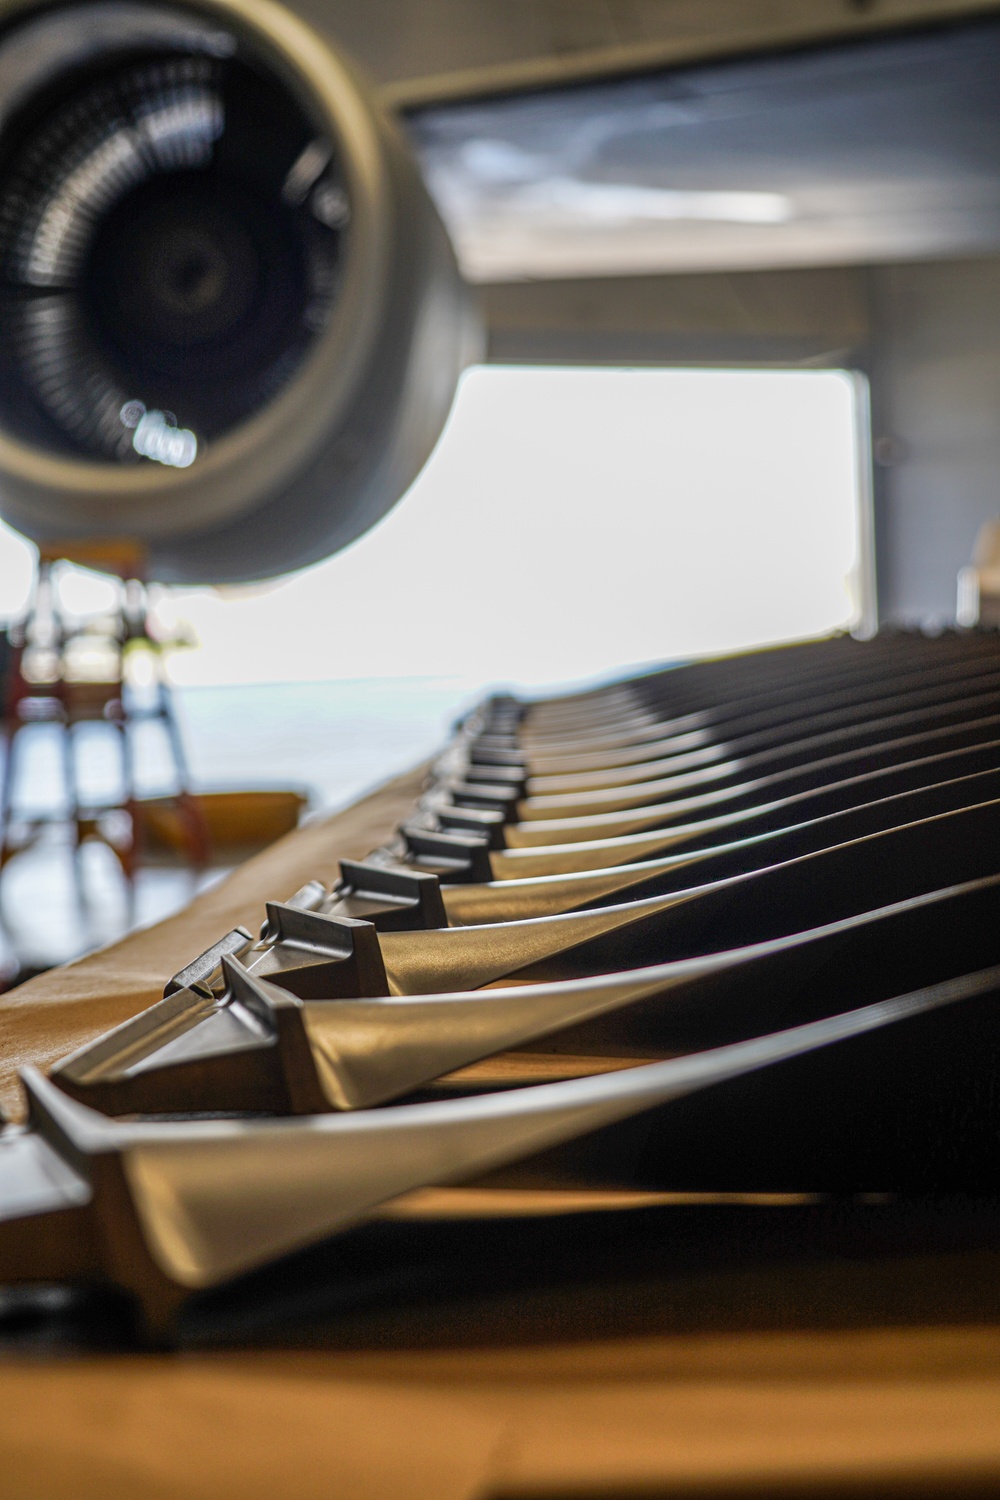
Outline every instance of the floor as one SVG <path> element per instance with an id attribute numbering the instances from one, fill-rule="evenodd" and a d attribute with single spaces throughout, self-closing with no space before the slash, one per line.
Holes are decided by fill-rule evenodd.
<path id="1" fill-rule="evenodd" d="M 438 679 L 383 679 L 319 683 L 186 689 L 176 696 L 194 786 L 198 789 L 289 786 L 308 790 L 311 815 L 343 806 L 379 782 L 430 755 L 445 740 L 449 724 L 470 696 L 468 683 Z M 33 971 L 64 963 L 122 936 L 127 930 L 162 920 L 227 873 L 224 861 L 199 875 L 168 860 L 141 867 L 131 892 L 111 849 L 93 840 L 74 852 L 69 828 L 54 821 L 34 846 L 10 860 L 0 880 L 0 989 Z M 19 805 L 30 813 L 58 814 L 64 792 L 58 744 L 52 726 L 37 726 L 23 752 L 16 790 Z M 78 761 L 84 793 L 95 800 L 112 799 L 118 786 L 115 737 L 99 725 L 81 727 Z M 144 791 L 152 795 L 164 790 L 167 760 L 152 731 L 139 734 L 135 748 Z"/>

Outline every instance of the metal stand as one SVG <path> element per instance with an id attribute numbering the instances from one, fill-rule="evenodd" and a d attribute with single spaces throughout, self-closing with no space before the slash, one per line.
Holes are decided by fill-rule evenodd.
<path id="1" fill-rule="evenodd" d="M 144 804 L 137 792 L 133 732 L 139 723 L 154 722 L 162 727 L 169 760 L 170 789 L 166 796 L 176 807 L 183 848 L 193 868 L 200 869 L 208 862 L 210 847 L 204 815 L 191 793 L 183 745 L 163 669 L 161 645 L 149 632 L 145 584 L 122 569 L 118 607 L 104 617 L 75 621 L 60 599 L 59 574 L 65 556 L 42 553 L 34 594 L 25 617 L 9 629 L 0 649 L 0 669 L 3 675 L 2 718 L 0 725 L 5 751 L 0 787 L 0 871 L 13 855 L 31 846 L 48 826 L 58 822 L 70 825 L 75 853 L 87 838 L 97 838 L 112 849 L 131 887 L 141 852 Z M 19 810 L 17 792 L 19 767 L 33 730 L 42 724 L 55 725 L 60 733 L 64 798 L 61 810 Z M 82 724 L 105 726 L 116 742 L 120 768 L 120 796 L 108 802 L 85 802 L 80 790 L 78 730 Z M 140 694 L 128 684 L 125 661 L 142 652 L 149 662 L 148 683 Z M 116 561 L 133 568 L 136 558 L 126 551 Z"/>

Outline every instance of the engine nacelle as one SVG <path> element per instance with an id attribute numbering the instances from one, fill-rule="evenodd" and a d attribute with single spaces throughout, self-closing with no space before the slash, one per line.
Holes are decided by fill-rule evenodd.
<path id="1" fill-rule="evenodd" d="M 318 560 L 360 536 L 396 502 L 419 472 L 444 426 L 461 369 L 479 352 L 479 326 L 443 229 L 401 135 L 327 37 L 272 0 L 199 0 L 196 5 L 99 0 L 51 6 L 13 1 L 0 16 L 0 514 L 36 541 L 128 537 L 148 548 L 151 576 L 167 581 L 222 582 L 268 577 Z"/>

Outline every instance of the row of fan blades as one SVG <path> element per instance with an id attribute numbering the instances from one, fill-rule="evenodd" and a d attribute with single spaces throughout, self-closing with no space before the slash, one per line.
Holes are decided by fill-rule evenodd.
<path id="1" fill-rule="evenodd" d="M 61 1062 L 48 1078 L 26 1073 L 32 1124 L 0 1133 L 0 1278 L 106 1279 L 136 1296 L 151 1327 L 162 1326 L 184 1297 L 351 1225 L 406 1190 L 515 1171 L 520 1182 L 620 1189 L 865 1194 L 995 1192 L 1000 957 L 1000 637 L 979 633 L 831 640 L 663 671 L 533 705 L 494 697 L 467 718 L 437 763 L 420 804 L 388 843 L 361 862 L 345 862 L 334 890 L 315 882 L 268 908 L 259 939 L 238 928 L 179 971 L 159 1004 Z"/>

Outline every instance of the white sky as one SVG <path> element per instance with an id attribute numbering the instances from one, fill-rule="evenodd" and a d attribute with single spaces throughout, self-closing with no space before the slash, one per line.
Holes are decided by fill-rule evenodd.
<path id="1" fill-rule="evenodd" d="M 738 372 L 488 367 L 467 372 L 445 434 L 425 471 L 394 511 L 375 529 L 335 558 L 268 588 L 219 595 L 208 589 L 173 590 L 169 608 L 192 627 L 201 646 L 173 657 L 174 681 L 192 684 L 418 675 L 533 685 L 587 677 L 630 664 L 829 631 L 856 618 L 857 523 L 854 394 L 850 378 L 838 372 Z M 0 615 L 20 609 L 30 576 L 31 549 L 8 531 L 0 535 Z M 102 591 L 80 579 L 80 603 Z"/>

